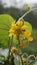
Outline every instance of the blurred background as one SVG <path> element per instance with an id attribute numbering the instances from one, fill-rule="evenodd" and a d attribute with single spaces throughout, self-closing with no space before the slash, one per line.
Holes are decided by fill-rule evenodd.
<path id="1" fill-rule="evenodd" d="M 11 15 L 14 19 L 18 20 L 27 10 L 25 7 L 25 3 L 27 8 L 27 3 L 28 5 L 28 10 L 35 8 L 37 8 L 37 0 L 0 0 L 0 15 L 3 14 L 7 14 Z M 30 45 L 30 46 L 25 49 L 25 53 L 26 52 L 30 54 L 36 53 L 37 55 L 37 10 L 35 10 L 31 12 L 23 18 L 25 19 L 23 20 L 30 22 L 32 25 L 33 29 L 32 33 L 34 40 Z M 4 46 L 0 44 L 0 47 Z M 6 46 L 5 45 L 5 47 L 6 47 Z"/>
<path id="2" fill-rule="evenodd" d="M 17 20 L 19 19 L 17 18 L 20 18 L 26 11 L 25 7 L 23 6 L 26 4 L 28 4 L 30 10 L 31 9 L 36 7 L 37 9 L 37 0 L 30 0 L 32 1 L 28 0 L 0 0 L 0 14 L 9 14 Z M 31 23 L 35 29 L 36 27 L 37 29 L 37 10 L 35 10 L 33 11 L 24 18 L 26 20 L 30 22 L 31 22 Z M 33 23 L 34 23 L 34 24 L 33 25 Z"/>

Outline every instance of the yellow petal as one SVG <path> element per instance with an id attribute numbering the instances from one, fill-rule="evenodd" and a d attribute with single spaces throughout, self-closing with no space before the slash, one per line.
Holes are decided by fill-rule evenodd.
<path id="1" fill-rule="evenodd" d="M 17 54 L 18 53 L 18 49 L 14 47 L 11 49 L 12 54 Z"/>
<path id="2" fill-rule="evenodd" d="M 22 31 L 25 31 L 27 27 L 28 26 L 24 25 L 21 27 Z"/>
<path id="3" fill-rule="evenodd" d="M 15 33 L 9 33 L 9 37 L 12 37 L 14 34 Z"/>
<path id="4" fill-rule="evenodd" d="M 29 41 L 33 41 L 33 37 L 29 37 L 28 40 Z"/>
<path id="5" fill-rule="evenodd" d="M 20 43 L 19 46 L 21 47 L 25 47 L 26 45 L 26 43 Z"/>
<path id="6" fill-rule="evenodd" d="M 23 24 L 23 22 L 21 21 L 17 21 L 16 25 L 20 26 L 20 28 Z"/>
<path id="7" fill-rule="evenodd" d="M 9 34 L 9 37 L 12 37 L 12 34 Z"/>
<path id="8" fill-rule="evenodd" d="M 24 33 L 23 31 L 21 35 L 26 38 L 27 38 L 32 34 L 30 32 L 26 31 Z"/>
<path id="9" fill-rule="evenodd" d="M 13 30 L 17 30 L 17 26 L 14 24 L 12 27 Z"/>
<path id="10" fill-rule="evenodd" d="M 25 31 L 25 37 L 29 37 L 31 34 L 29 31 Z"/>
<path id="11" fill-rule="evenodd" d="M 21 35 L 25 37 L 25 32 L 22 32 Z"/>
<path id="12" fill-rule="evenodd" d="M 12 28 L 8 31 L 11 32 L 12 32 Z"/>

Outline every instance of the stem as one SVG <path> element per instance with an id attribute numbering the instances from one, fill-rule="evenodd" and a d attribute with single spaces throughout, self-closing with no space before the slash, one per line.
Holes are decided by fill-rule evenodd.
<path id="1" fill-rule="evenodd" d="M 24 17 L 32 11 L 37 9 L 37 8 L 33 8 L 35 9 L 32 9 L 28 11 L 23 15 L 18 19 L 20 20 L 24 18 Z"/>
<path id="2" fill-rule="evenodd" d="M 10 55 L 12 44 L 12 38 L 14 37 L 9 37 L 9 48 L 8 57 L 8 61 L 10 59 Z"/>
<path id="3" fill-rule="evenodd" d="M 29 40 L 28 42 L 28 47 L 29 45 Z"/>
<path id="4" fill-rule="evenodd" d="M 20 56 L 22 65 L 24 65 L 23 62 L 21 55 Z M 20 43 L 20 38 L 19 40 L 19 45 Z M 19 37 L 20 37 L 20 36 L 19 35 Z M 19 46 L 19 48 L 20 48 L 20 47 Z"/>
<path id="5" fill-rule="evenodd" d="M 22 58 L 21 56 L 21 61 L 22 65 L 24 65 Z"/>
<path id="6" fill-rule="evenodd" d="M 20 45 L 20 33 L 19 36 L 18 41 Z"/>

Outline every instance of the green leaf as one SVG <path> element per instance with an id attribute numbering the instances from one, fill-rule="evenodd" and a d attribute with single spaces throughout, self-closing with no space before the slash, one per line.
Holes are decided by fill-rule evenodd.
<path id="1" fill-rule="evenodd" d="M 8 33 L 11 23 L 15 21 L 14 20 L 10 15 L 6 14 L 2 14 L 1 16 L 0 14 L 0 43 L 4 44 L 2 45 L 6 47 L 7 45 L 8 47 L 8 40 L 9 38 Z"/>
<path id="2" fill-rule="evenodd" d="M 29 5 L 28 4 L 24 4 L 25 9 L 28 10 L 29 9 Z"/>
<path id="3" fill-rule="evenodd" d="M 17 40 L 15 35 L 14 34 L 13 41 L 13 45 L 11 46 L 14 46 L 18 44 L 18 40 Z"/>
<path id="4" fill-rule="evenodd" d="M 28 55 L 27 53 L 23 53 L 22 55 L 25 59 L 26 57 L 27 59 Z"/>
<path id="5" fill-rule="evenodd" d="M 24 20 L 24 24 L 27 26 L 27 30 L 30 32 L 32 32 L 32 26 L 29 22 L 25 21 Z"/>
<path id="6" fill-rule="evenodd" d="M 34 65 L 35 63 L 36 62 L 32 62 L 28 65 Z"/>
<path id="7" fill-rule="evenodd" d="M 0 61 L 6 60 L 5 59 L 5 57 L 4 56 L 0 54 Z"/>

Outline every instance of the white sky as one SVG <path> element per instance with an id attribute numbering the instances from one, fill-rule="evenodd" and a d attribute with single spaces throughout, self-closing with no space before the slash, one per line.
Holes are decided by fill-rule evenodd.
<path id="1" fill-rule="evenodd" d="M 37 3 L 37 0 L 1 0 L 5 2 L 10 2 L 10 1 L 14 2 L 14 1 L 18 2 L 23 1 L 21 2 L 32 3 Z"/>
<path id="2" fill-rule="evenodd" d="M 2 0 L 4 4 L 5 2 L 6 5 L 4 6 L 10 6 L 10 5 L 15 7 L 19 7 L 17 8 L 22 7 L 26 2 L 28 4 L 37 3 L 37 0 Z"/>
<path id="3" fill-rule="evenodd" d="M 26 0 L 26 2 L 29 3 L 37 3 L 37 0 Z M 25 0 L 24 0 L 24 1 L 25 1 Z"/>

